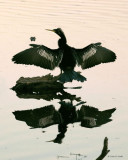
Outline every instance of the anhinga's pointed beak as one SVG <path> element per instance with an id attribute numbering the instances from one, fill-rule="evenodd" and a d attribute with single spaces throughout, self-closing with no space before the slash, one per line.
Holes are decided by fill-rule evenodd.
<path id="1" fill-rule="evenodd" d="M 48 142 L 54 142 L 54 140 L 49 140 L 51 141 L 45 141 Z"/>
<path id="2" fill-rule="evenodd" d="M 45 30 L 55 32 L 55 30 L 47 29 Z"/>

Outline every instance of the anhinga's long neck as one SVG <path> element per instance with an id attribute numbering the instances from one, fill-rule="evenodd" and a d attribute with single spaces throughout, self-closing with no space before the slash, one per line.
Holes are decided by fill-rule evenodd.
<path id="1" fill-rule="evenodd" d="M 62 33 L 61 37 L 58 42 L 59 47 L 62 48 L 66 45 L 67 41 L 65 35 L 63 34 Z"/>

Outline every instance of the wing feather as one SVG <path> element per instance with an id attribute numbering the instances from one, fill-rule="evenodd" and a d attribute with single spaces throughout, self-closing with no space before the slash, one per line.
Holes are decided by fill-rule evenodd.
<path id="1" fill-rule="evenodd" d="M 101 46 L 101 43 L 94 43 L 96 44 L 91 44 L 86 47 L 82 49 L 76 49 L 74 48 L 73 54 L 75 58 L 78 65 L 79 67 L 80 65 L 82 69 L 90 68 L 94 66 L 102 63 L 106 63 L 115 61 L 116 57 L 115 53 L 112 51 L 106 48 Z"/>
<path id="2" fill-rule="evenodd" d="M 52 70 L 56 67 L 58 66 L 62 59 L 63 55 L 62 50 L 58 49 L 51 49 L 47 47 L 42 45 L 30 44 L 32 47 L 23 51 L 19 53 L 14 56 L 13 55 L 12 61 L 14 61 L 14 63 L 21 64 L 33 65 L 42 67 L 43 68 Z"/>

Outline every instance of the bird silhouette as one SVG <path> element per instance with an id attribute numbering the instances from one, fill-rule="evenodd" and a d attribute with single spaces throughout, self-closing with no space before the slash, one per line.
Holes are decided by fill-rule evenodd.
<path id="1" fill-rule="evenodd" d="M 76 65 L 81 66 L 82 69 L 86 69 L 102 63 L 106 63 L 115 61 L 116 57 L 115 53 L 112 51 L 104 47 L 102 47 L 100 42 L 92 44 L 89 45 L 81 49 L 77 49 L 69 46 L 66 39 L 65 35 L 61 28 L 51 30 L 49 29 L 46 30 L 54 32 L 61 38 L 58 41 L 58 49 L 51 49 L 43 45 L 31 44 L 30 43 L 31 48 L 25 50 L 13 56 L 12 61 L 14 61 L 14 63 L 21 64 L 33 65 L 41 67 L 45 69 L 53 70 L 57 67 L 59 67 L 61 71 L 61 73 L 59 77 L 59 81 L 64 83 L 67 82 L 71 82 L 75 80 L 83 82 L 87 79 L 79 73 L 74 71 L 74 69 Z"/>

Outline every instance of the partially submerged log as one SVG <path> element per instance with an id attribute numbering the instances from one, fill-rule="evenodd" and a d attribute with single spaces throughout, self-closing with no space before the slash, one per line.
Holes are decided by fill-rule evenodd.
<path id="1" fill-rule="evenodd" d="M 32 90 L 30 89 L 37 91 L 35 90 L 40 90 L 41 92 L 41 89 L 43 93 L 44 89 L 48 89 L 57 90 L 63 89 L 63 84 L 59 82 L 57 82 L 59 76 L 55 76 L 55 77 L 50 74 L 40 77 L 25 78 L 23 77 L 19 78 L 19 80 L 17 80 L 16 85 L 12 88 L 13 90 L 22 89 L 22 86 L 26 87 L 23 89 L 30 90 Z"/>
<path id="2" fill-rule="evenodd" d="M 55 77 L 51 76 L 53 75 L 48 74 L 48 75 L 40 77 L 25 78 L 23 77 L 19 78 L 19 80 L 17 80 L 16 85 L 13 87 L 12 88 L 13 90 L 25 93 L 38 92 L 42 93 L 45 92 L 50 91 L 48 90 L 55 92 L 53 91 L 62 90 L 63 88 L 63 84 L 58 82 L 57 81 L 57 76 Z"/>
<path id="3" fill-rule="evenodd" d="M 49 101 L 55 99 L 61 99 L 59 100 L 68 99 L 73 100 L 80 101 L 80 98 L 75 95 L 72 95 L 68 93 L 63 90 L 64 88 L 63 84 L 57 81 L 59 77 L 60 76 L 55 76 L 55 77 L 50 74 L 48 74 L 48 75 L 40 77 L 25 78 L 23 77 L 19 78 L 19 80 L 17 80 L 16 85 L 11 89 L 14 90 L 16 92 L 18 97 L 21 98 L 31 98 L 40 99 L 44 99 Z"/>

